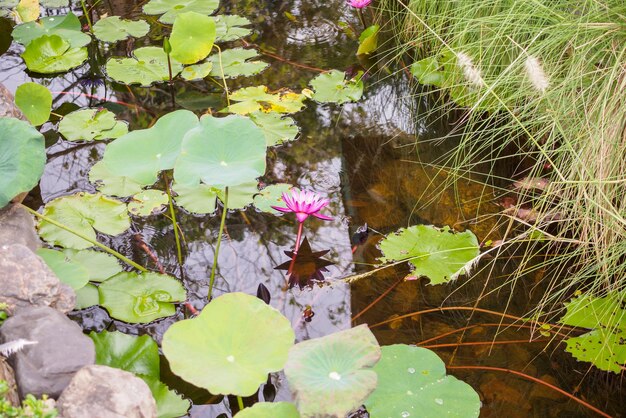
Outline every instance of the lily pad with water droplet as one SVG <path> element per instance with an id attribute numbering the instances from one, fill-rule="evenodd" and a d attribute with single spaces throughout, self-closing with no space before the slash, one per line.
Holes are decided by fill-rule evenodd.
<path id="1" fill-rule="evenodd" d="M 219 53 L 214 54 L 209 57 L 208 61 L 212 62 L 213 66 L 210 74 L 215 77 L 222 77 L 222 70 L 224 77 L 231 78 L 243 76 L 250 76 L 259 73 L 270 65 L 262 61 L 250 61 L 254 58 L 258 58 L 258 53 L 255 49 L 233 48 L 223 50 L 220 57 Z"/>
<path id="2" fill-rule="evenodd" d="M 171 57 L 179 62 L 183 64 L 193 64 L 207 57 L 211 51 L 215 37 L 215 23 L 213 19 L 205 15 L 191 11 L 178 14 L 175 20 L 169 42 L 172 48 Z"/>
<path id="3" fill-rule="evenodd" d="M 96 239 L 96 231 L 111 235 L 117 235 L 125 231 L 130 227 L 130 223 L 125 204 L 118 201 L 99 194 L 77 193 L 77 194 L 61 197 L 48 202 L 44 208 L 43 215 L 72 229 L 94 240 Z M 91 243 L 66 230 L 60 228 L 42 219 L 38 227 L 40 236 L 45 240 L 53 245 L 76 249 L 83 249 L 91 247 Z"/>
<path id="4" fill-rule="evenodd" d="M 293 185 L 284 183 L 279 183 L 277 184 L 269 185 L 258 192 L 254 198 L 254 206 L 261 211 L 274 214 L 281 214 L 282 212 L 275 210 L 270 206 L 280 206 L 284 204 L 282 197 L 282 193 L 286 193 L 295 188 Z"/>
<path id="5" fill-rule="evenodd" d="M 268 374 L 282 369 L 287 359 L 287 354 L 294 341 L 295 337 L 289 321 L 280 312 L 253 296 L 242 293 L 227 293 L 211 301 L 196 318 L 180 321 L 172 325 L 163 335 L 162 348 L 173 372 L 188 382 L 208 390 L 213 394 L 230 394 L 240 396 L 249 396 L 255 393 L 260 385 L 266 381 Z"/>
<path id="6" fill-rule="evenodd" d="M 170 24 L 174 23 L 177 16 L 182 13 L 190 12 L 194 12 L 205 15 L 210 15 L 216 10 L 219 5 L 219 0 L 152 0 L 143 6 L 143 13 L 150 15 L 156 15 L 163 14 L 159 19 L 160 22 Z"/>
<path id="7" fill-rule="evenodd" d="M 45 74 L 64 72 L 81 65 L 88 57 L 87 50 L 85 47 L 77 48 L 72 47 L 70 43 L 57 35 L 44 35 L 33 40 L 27 45 L 25 50 L 21 55 L 30 71 Z"/>
<path id="8" fill-rule="evenodd" d="M 403 228 L 394 233 L 390 234 L 380 242 L 379 247 L 385 256 L 380 258 L 381 263 L 406 260 L 414 267 L 413 276 L 426 276 L 431 280 L 430 284 L 442 284 L 454 279 L 459 275 L 466 273 L 473 260 L 479 255 L 479 244 L 477 238 L 471 231 L 455 232 L 448 227 L 440 228 L 430 225 L 417 225 L 407 228 Z"/>
<path id="9" fill-rule="evenodd" d="M 216 16 L 212 16 L 216 25 L 216 42 L 227 42 L 236 40 L 251 34 L 251 29 L 243 27 L 252 24 L 247 18 L 236 15 L 223 15 L 221 14 Z"/>
<path id="10" fill-rule="evenodd" d="M 43 248 L 39 248 L 37 253 L 46 263 L 59 279 L 62 282 L 77 290 L 85 286 L 89 279 L 88 271 L 84 266 L 69 259 L 63 252 L 55 250 Z"/>
<path id="11" fill-rule="evenodd" d="M 40 125 L 48 121 L 51 112 L 52 100 L 52 95 L 46 87 L 37 83 L 30 82 L 22 84 L 17 88 L 15 96 L 15 103 L 22 112 L 26 116 L 30 123 L 36 126 Z"/>
<path id="12" fill-rule="evenodd" d="M 13 30 L 12 35 L 15 41 L 26 47 L 34 40 L 44 35 L 56 35 L 68 42 L 71 48 L 79 48 L 88 45 L 91 41 L 91 37 L 87 34 L 82 32 L 80 22 L 77 16 L 70 12 L 64 16 L 57 16 L 45 17 L 36 22 L 24 23 L 16 26 Z"/>
<path id="13" fill-rule="evenodd" d="M 378 384 L 375 391 L 365 400 L 365 405 L 372 418 L 386 417 L 401 418 L 434 418 L 447 417 L 470 418 L 479 416 L 481 404 L 479 396 L 473 388 L 466 383 L 446 374 L 445 364 L 433 351 L 424 348 L 400 344 L 382 347 L 382 357 L 374 369 L 378 376 Z"/>
<path id="14" fill-rule="evenodd" d="M 117 82 L 128 84 L 138 84 L 144 86 L 149 86 L 156 82 L 169 81 L 169 74 L 167 54 L 159 47 L 144 47 L 134 50 L 132 58 L 111 57 L 106 64 L 106 74 Z M 176 77 L 183 69 L 182 64 L 171 58 L 172 73 L 172 77 Z"/>
<path id="15" fill-rule="evenodd" d="M 344 416 L 349 412 L 359 407 L 376 387 L 377 375 L 371 368 L 377 363 L 381 355 L 381 351 L 375 337 L 366 325 L 361 325 L 354 328 L 299 343 L 289 351 L 289 357 L 284 371 L 300 412 L 304 416 Z"/>
<path id="16" fill-rule="evenodd" d="M 300 415 L 296 407 L 292 403 L 286 402 L 259 402 L 250 407 L 242 410 L 236 414 L 235 418 L 300 418 Z"/>
<path id="17" fill-rule="evenodd" d="M 100 304 L 107 309 L 111 317 L 130 323 L 147 323 L 159 318 L 170 316 L 175 313 L 175 303 L 184 301 L 186 297 L 185 289 L 179 281 L 173 277 L 156 273 L 147 273 L 139 274 L 132 272 L 122 272 L 104 282 L 99 286 Z"/>
<path id="18" fill-rule="evenodd" d="M 117 42 L 132 37 L 139 38 L 144 36 L 149 32 L 150 28 L 149 24 L 143 20 L 132 21 L 134 20 L 123 19 L 118 16 L 110 16 L 99 20 L 93 26 L 94 35 L 100 40 L 106 42 Z"/>
<path id="19" fill-rule="evenodd" d="M 87 269 L 89 282 L 102 282 L 122 271 L 122 266 L 119 264 L 118 259 L 113 256 L 103 252 L 94 250 L 80 250 L 66 249 L 62 251 L 68 259 L 81 265 Z"/>
<path id="20" fill-rule="evenodd" d="M 65 116 L 59 124 L 58 130 L 68 141 L 87 141 L 117 138 L 128 133 L 128 127 L 126 123 L 122 121 L 117 121 L 113 113 L 105 109 L 82 109 L 71 113 Z"/>
<path id="21" fill-rule="evenodd" d="M 338 70 L 333 70 L 319 75 L 312 80 L 310 84 L 314 91 L 313 99 L 319 102 L 326 103 L 336 103 L 341 104 L 353 101 L 358 101 L 362 95 L 364 87 L 360 75 L 348 80 L 345 79 L 345 73 Z"/>
<path id="22" fill-rule="evenodd" d="M 283 89 L 271 94 L 266 86 L 260 85 L 240 89 L 231 93 L 229 97 L 231 101 L 240 102 L 232 104 L 223 110 L 229 112 L 244 115 L 258 111 L 284 113 L 295 113 L 302 109 L 305 97 L 303 94 L 299 94 L 287 89 Z"/>
<path id="23" fill-rule="evenodd" d="M 159 190 L 150 189 L 152 190 L 145 190 L 134 195 L 132 197 L 128 205 L 128 212 L 137 216 L 148 216 L 160 213 L 164 211 L 165 207 L 168 203 L 168 198 L 167 194 Z"/>
<path id="24" fill-rule="evenodd" d="M 273 146 L 280 145 L 286 142 L 295 140 L 299 133 L 299 129 L 294 120 L 290 117 L 274 113 L 255 112 L 248 115 L 253 122 L 262 129 L 266 139 L 266 146 Z"/>

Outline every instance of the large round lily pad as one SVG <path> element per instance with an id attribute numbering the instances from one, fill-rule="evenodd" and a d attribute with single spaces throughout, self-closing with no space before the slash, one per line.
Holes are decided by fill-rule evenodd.
<path id="1" fill-rule="evenodd" d="M 479 417 L 481 404 L 479 396 L 473 388 L 466 383 L 446 374 L 445 364 L 433 351 L 424 348 L 400 344 L 382 347 L 382 357 L 374 369 L 378 376 L 378 384 L 376 389 L 364 403 L 372 418 L 408 418 L 412 417 L 429 418 L 451 417 L 464 418 Z"/>
<path id="2" fill-rule="evenodd" d="M 114 57 L 109 59 L 106 64 L 106 69 L 107 75 L 116 81 L 127 84 L 139 84 L 143 86 L 150 86 L 152 83 L 165 81 L 169 80 L 170 73 L 169 72 L 167 54 L 159 47 L 144 47 L 134 50 L 132 58 L 126 58 Z M 183 69 L 182 64 L 172 58 L 170 61 L 172 69 L 172 77 L 177 76 Z"/>
<path id="3" fill-rule="evenodd" d="M 115 257 L 104 252 L 93 250 L 80 250 L 66 249 L 62 251 L 68 259 L 83 266 L 87 270 L 89 282 L 102 282 L 122 271 L 122 267 Z"/>
<path id="4" fill-rule="evenodd" d="M 242 76 L 250 76 L 259 73 L 270 65 L 262 61 L 249 61 L 253 58 L 258 58 L 258 53 L 255 49 L 233 48 L 224 50 L 221 54 L 217 53 L 210 56 L 208 60 L 212 62 L 213 66 L 210 74 L 215 77 L 225 77 L 232 78 Z"/>
<path id="5" fill-rule="evenodd" d="M 77 290 L 85 286 L 89 279 L 89 275 L 87 269 L 82 265 L 69 259 L 63 252 L 55 250 L 43 248 L 39 248 L 37 253 L 46 263 L 59 279 L 62 282 Z"/>
<path id="6" fill-rule="evenodd" d="M 274 113 L 255 112 L 249 114 L 250 119 L 261 128 L 265 136 L 267 147 L 279 145 L 289 141 L 295 140 L 299 133 L 299 129 L 294 120 L 290 117 Z"/>
<path id="7" fill-rule="evenodd" d="M 15 99 L 15 103 L 18 107 L 31 123 L 35 126 L 41 125 L 48 120 L 51 112 L 52 100 L 52 95 L 46 87 L 40 84 L 30 82 L 19 85 L 16 90 Z"/>
<path id="8" fill-rule="evenodd" d="M 243 27 L 252 24 L 247 18 L 236 15 L 224 15 L 220 14 L 212 17 L 214 19 L 216 26 L 216 42 L 224 42 L 237 40 L 250 34 L 251 33 L 251 29 Z"/>
<path id="9" fill-rule="evenodd" d="M 219 0 L 152 0 L 143 6 L 143 13 L 150 15 L 164 14 L 159 19 L 159 21 L 169 24 L 173 24 L 177 16 L 183 13 L 190 12 L 195 12 L 200 14 L 209 15 L 215 11 L 219 5 Z"/>
<path id="10" fill-rule="evenodd" d="M 142 20 L 134 21 L 120 18 L 119 16 L 110 16 L 99 20 L 93 27 L 94 34 L 99 40 L 107 42 L 115 42 L 123 40 L 129 37 L 135 37 L 137 38 L 145 36 L 149 31 L 150 27 L 148 23 Z"/>
<path id="11" fill-rule="evenodd" d="M 85 47 L 78 48 L 72 47 L 70 43 L 57 35 L 44 35 L 31 41 L 21 55 L 30 71 L 46 74 L 64 72 L 80 65 L 89 57 Z"/>
<path id="12" fill-rule="evenodd" d="M 120 137 L 128 132 L 128 127 L 126 123 L 122 121 L 117 121 L 113 113 L 105 109 L 82 109 L 64 116 L 59 125 L 58 130 L 67 140 L 74 141 L 85 141 L 100 140 Z"/>
<path id="13" fill-rule="evenodd" d="M 72 48 L 77 48 L 85 46 L 90 43 L 91 37 L 87 34 L 82 32 L 80 22 L 77 16 L 70 12 L 64 16 L 55 16 L 45 17 L 36 22 L 30 22 L 18 25 L 13 30 L 12 35 L 16 42 L 26 46 L 32 41 L 44 35 L 57 35 L 69 43 Z"/>
<path id="14" fill-rule="evenodd" d="M 236 418 L 300 418 L 300 415 L 296 407 L 292 403 L 286 402 L 259 402 L 248 408 L 241 410 L 236 416 Z"/>
<path id="15" fill-rule="evenodd" d="M 346 80 L 344 72 L 337 70 L 333 70 L 319 75 L 311 81 L 311 86 L 315 92 L 313 96 L 314 100 L 324 103 L 336 103 L 341 104 L 353 101 L 357 101 L 361 98 L 364 87 L 359 75 L 355 79 Z"/>
<path id="16" fill-rule="evenodd" d="M 208 16 L 191 11 L 184 13 L 179 13 L 175 20 L 169 41 L 172 49 L 171 55 L 174 59 L 183 64 L 193 64 L 207 57 L 211 51 L 216 33 L 214 20 Z"/>
<path id="17" fill-rule="evenodd" d="M 288 360 L 284 370 L 291 390 L 295 397 L 298 409 L 303 416 L 344 416 L 349 412 L 359 407 L 377 385 L 377 375 L 371 368 L 376 364 L 382 354 L 375 337 L 366 325 L 361 325 L 354 328 L 299 343 L 290 350 Z"/>
<path id="18" fill-rule="evenodd" d="M 212 300 L 196 318 L 175 323 L 165 332 L 162 343 L 162 348 L 173 372 L 185 380 L 199 387 L 205 388 L 214 394 L 231 394 L 241 396 L 250 396 L 256 392 L 260 384 L 266 381 L 267 374 L 282 369 L 287 359 L 288 350 L 293 344 L 295 336 L 289 321 L 278 311 L 256 297 L 242 293 L 229 293 Z"/>

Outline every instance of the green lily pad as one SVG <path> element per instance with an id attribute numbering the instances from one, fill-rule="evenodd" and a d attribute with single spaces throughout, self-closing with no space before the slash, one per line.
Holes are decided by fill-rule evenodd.
<path id="1" fill-rule="evenodd" d="M 266 418 L 270 417 L 275 418 L 300 418 L 300 415 L 296 407 L 292 403 L 286 402 L 259 402 L 250 407 L 242 410 L 236 414 L 236 418 Z"/>
<path id="2" fill-rule="evenodd" d="M 395 417 L 399 418 L 412 417 L 432 418 L 449 417 L 470 418 L 479 416 L 481 404 L 479 396 L 473 388 L 466 383 L 446 374 L 445 363 L 433 352 L 424 348 L 400 344 L 382 347 L 382 357 L 374 369 L 378 376 L 378 384 L 376 389 L 364 403 L 372 418 L 383 417 Z"/>
<path id="3" fill-rule="evenodd" d="M 210 15 L 216 10 L 219 5 L 219 0 L 152 0 L 143 6 L 143 13 L 150 15 L 156 15 L 163 14 L 159 19 L 162 23 L 173 24 L 177 16 L 183 13 L 190 12 L 194 12 L 205 15 Z"/>
<path id="4" fill-rule="evenodd" d="M 128 133 L 128 126 L 125 122 L 116 120 L 113 113 L 105 109 L 82 109 L 71 113 L 65 116 L 59 124 L 58 130 L 68 141 L 90 141 L 117 138 Z"/>
<path id="5" fill-rule="evenodd" d="M 43 215 L 68 227 L 94 240 L 96 239 L 96 231 L 111 235 L 117 235 L 125 231 L 130 227 L 130 223 L 125 204 L 100 194 L 77 193 L 77 194 L 61 197 L 48 202 L 44 208 Z M 91 247 L 91 243 L 79 237 L 44 220 L 40 220 L 38 228 L 40 236 L 50 244 L 75 249 L 83 249 Z"/>
<path id="6" fill-rule="evenodd" d="M 344 416 L 349 412 L 359 407 L 376 387 L 377 375 L 371 368 L 377 363 L 381 355 L 381 350 L 375 337 L 366 325 L 361 325 L 354 328 L 339 332 L 323 337 L 302 342 L 292 347 L 284 371 L 300 412 L 303 416 Z"/>
<path id="7" fill-rule="evenodd" d="M 275 93 L 269 93 L 267 86 L 262 85 L 243 88 L 231 93 L 229 97 L 231 101 L 240 102 L 228 106 L 224 111 L 243 115 L 258 111 L 284 113 L 295 113 L 302 109 L 305 96 L 291 91 L 287 89 L 282 89 Z"/>
<path id="8" fill-rule="evenodd" d="M 13 29 L 12 35 L 15 41 L 26 47 L 34 40 L 44 35 L 56 35 L 68 42 L 71 48 L 79 48 L 88 45 L 91 41 L 91 37 L 87 34 L 82 32 L 80 22 L 77 16 L 70 12 L 64 16 L 57 16 L 45 17 L 36 22 L 31 22 L 18 25 Z"/>
<path id="9" fill-rule="evenodd" d="M 211 55 L 208 59 L 213 65 L 210 75 L 217 77 L 222 77 L 222 69 L 224 77 L 229 78 L 254 75 L 259 73 L 270 65 L 262 61 L 248 61 L 259 56 L 257 51 L 253 49 L 235 48 L 223 50 L 221 54 L 221 67 L 220 64 L 220 56 L 218 53 Z"/>
<path id="10" fill-rule="evenodd" d="M 168 203 L 168 198 L 167 194 L 159 190 L 150 189 L 140 192 L 132 196 L 131 200 L 128 204 L 128 212 L 137 216 L 150 216 L 162 212 Z"/>
<path id="11" fill-rule="evenodd" d="M 36 186 L 43 172 L 46 159 L 44 137 L 28 123 L 14 118 L 0 118 L 0 208 L 7 204 L 20 193 L 28 191 Z"/>
<path id="12" fill-rule="evenodd" d="M 251 33 L 251 29 L 243 27 L 252 24 L 247 18 L 236 15 L 221 15 L 213 16 L 216 26 L 216 42 L 228 42 L 237 40 L 250 34 Z"/>
<path id="13" fill-rule="evenodd" d="M 206 115 L 201 118 L 199 126 L 187 132 L 182 142 L 180 154 L 174 166 L 174 177 L 177 183 L 187 186 L 194 186 L 201 182 L 219 189 L 252 182 L 264 174 L 266 163 L 266 149 L 265 138 L 262 131 L 249 119 L 238 115 L 232 115 L 222 118 Z"/>
<path id="14" fill-rule="evenodd" d="M 45 261 L 49 268 L 53 271 L 60 281 L 72 287 L 72 289 L 77 290 L 85 286 L 89 280 L 88 271 L 84 266 L 78 263 L 71 261 L 63 252 L 50 249 L 41 248 L 37 250 L 37 254 Z"/>
<path id="15" fill-rule="evenodd" d="M 25 22 L 30 22 L 38 19 L 40 15 L 40 9 L 38 0 L 20 0 L 15 9 L 19 19 L 18 21 Z"/>
<path id="16" fill-rule="evenodd" d="M 565 304 L 567 311 L 561 320 L 562 324 L 592 329 L 581 336 L 566 338 L 566 351 L 570 352 L 577 360 L 590 362 L 599 369 L 621 374 L 623 365 L 626 364 L 626 292 L 612 292 L 602 298 L 589 295 L 582 295 Z"/>
<path id="17" fill-rule="evenodd" d="M 402 228 L 395 233 L 389 235 L 379 243 L 379 247 L 385 256 L 380 258 L 381 263 L 406 260 L 415 268 L 412 275 L 429 277 L 431 284 L 440 284 L 456 279 L 459 275 L 468 273 L 473 261 L 479 254 L 479 244 L 475 235 L 470 231 L 459 233 L 453 231 L 447 226 L 440 229 L 431 225 L 415 225 L 406 229 Z"/>
<path id="18" fill-rule="evenodd" d="M 208 214 L 213 213 L 216 209 L 217 196 L 218 190 L 210 186 L 200 184 L 193 186 L 187 186 L 174 183 L 173 190 L 177 195 L 174 199 L 177 205 L 192 213 L 201 214 Z"/>
<path id="19" fill-rule="evenodd" d="M 28 82 L 20 85 L 16 90 L 15 99 L 15 103 L 22 112 L 33 125 L 38 126 L 48 121 L 50 115 L 52 103 L 52 95 L 46 87 L 37 83 Z"/>
<path id="20" fill-rule="evenodd" d="M 124 370 L 135 374 L 160 379 L 160 364 L 158 347 L 154 340 L 148 336 L 144 335 L 139 337 L 125 334 L 117 331 L 113 332 L 104 331 L 97 333 L 92 331 L 89 336 L 93 341 L 95 346 L 96 356 L 95 363 L 99 365 L 103 365 Z"/>
<path id="21" fill-rule="evenodd" d="M 175 302 L 183 302 L 186 298 L 186 292 L 181 283 L 173 277 L 156 273 L 144 273 L 140 275 L 133 272 L 122 272 L 102 283 L 99 287 L 100 303 L 109 313 L 112 317 L 130 323 L 148 323 L 157 319 L 173 315 L 175 311 Z"/>
<path id="22" fill-rule="evenodd" d="M 93 165 L 89 173 L 89 180 L 96 185 L 97 190 L 104 194 L 113 196 L 126 197 L 137 193 L 141 191 L 144 184 L 135 181 L 126 176 L 114 174 L 112 170 L 108 168 L 107 164 L 102 160 Z"/>
<path id="23" fill-rule="evenodd" d="M 290 184 L 282 183 L 269 185 L 257 193 L 254 198 L 254 206 L 261 211 L 274 214 L 279 214 L 282 213 L 272 208 L 271 206 L 280 206 L 284 204 L 282 197 L 282 193 L 286 193 L 292 190 L 294 186 Z"/>
<path id="24" fill-rule="evenodd" d="M 92 250 L 82 250 L 64 249 L 63 252 L 70 261 L 80 264 L 87 270 L 89 282 L 102 282 L 122 271 L 122 267 L 114 256 L 108 254 L 100 251 Z"/>
<path id="25" fill-rule="evenodd" d="M 178 110 L 162 116 L 152 128 L 140 130 L 135 130 L 123 136 L 108 144 L 105 150 L 102 161 L 106 167 L 100 167 L 101 171 L 107 171 L 118 177 L 125 177 L 139 184 L 147 186 L 155 182 L 160 171 L 174 168 L 175 162 L 180 153 L 183 137 L 191 130 L 198 126 L 198 119 L 193 112 L 185 110 Z M 107 185 L 107 179 L 103 178 L 104 182 Z"/>
<path id="26" fill-rule="evenodd" d="M 209 75 L 213 67 L 213 62 L 207 61 L 198 64 L 187 66 L 182 70 L 181 75 L 184 79 L 189 80 L 196 80 L 203 79 Z"/>
<path id="27" fill-rule="evenodd" d="M 76 295 L 76 302 L 75 309 L 79 310 L 88 308 L 99 304 L 99 297 L 98 288 L 94 285 L 88 282 L 86 285 L 79 289 L 75 291 Z"/>
<path id="28" fill-rule="evenodd" d="M 257 180 L 256 181 L 244 183 L 228 188 L 228 201 L 227 205 L 228 209 L 243 209 L 253 203 L 254 195 L 258 193 L 258 184 Z M 218 190 L 217 195 L 219 199 L 223 202 L 225 201 L 225 190 Z"/>
<path id="29" fill-rule="evenodd" d="M 445 81 L 445 72 L 439 70 L 440 66 L 436 56 L 428 57 L 412 64 L 410 68 L 411 74 L 415 76 L 420 84 L 427 85 L 431 85 L 437 87 L 442 87 Z"/>
<path id="30" fill-rule="evenodd" d="M 312 98 L 318 102 L 327 103 L 336 103 L 341 104 L 353 101 L 358 101 L 362 95 L 364 86 L 360 75 L 346 81 L 344 72 L 337 70 L 332 70 L 319 75 L 312 80 L 310 84 L 315 92 Z"/>
<path id="31" fill-rule="evenodd" d="M 207 57 L 211 51 L 215 37 L 215 22 L 211 17 L 191 11 L 178 14 L 175 20 L 169 41 L 172 49 L 171 55 L 174 59 L 183 64 L 193 64 Z"/>
<path id="32" fill-rule="evenodd" d="M 299 133 L 299 129 L 294 120 L 290 117 L 274 113 L 255 112 L 249 114 L 250 119 L 261 128 L 265 136 L 267 146 L 276 146 L 296 139 Z"/>
<path id="33" fill-rule="evenodd" d="M 93 30 L 94 34 L 99 40 L 112 43 L 132 37 L 139 38 L 144 36 L 149 32 L 150 28 L 149 24 L 145 21 L 141 20 L 134 21 L 120 18 L 119 16 L 110 16 L 101 19 L 93 25 Z"/>
<path id="34" fill-rule="evenodd" d="M 372 25 L 367 28 L 363 31 L 359 37 L 359 46 L 357 51 L 357 55 L 370 54 L 376 50 L 378 45 L 378 35 L 380 27 L 379 25 Z"/>
<path id="35" fill-rule="evenodd" d="M 260 384 L 266 381 L 268 373 L 275 372 L 283 368 L 289 349 L 293 344 L 295 337 L 289 321 L 280 312 L 253 296 L 242 293 L 227 293 L 213 300 L 204 308 L 198 317 L 174 323 L 164 334 L 162 344 L 163 353 L 168 360 L 172 371 L 185 380 L 214 394 L 230 394 L 240 396 L 250 396 L 256 392 Z"/>
<path id="36" fill-rule="evenodd" d="M 188 415 L 186 414 L 191 405 L 189 401 L 183 398 L 158 379 L 150 378 L 143 376 L 139 376 L 144 380 L 150 389 L 157 405 L 157 418 L 177 418 Z"/>
<path id="37" fill-rule="evenodd" d="M 73 48 L 70 43 L 57 35 L 44 35 L 33 40 L 27 45 L 25 50 L 21 55 L 30 71 L 46 74 L 65 72 L 82 64 L 88 57 L 87 49 L 85 47 L 79 48 Z"/>
<path id="38" fill-rule="evenodd" d="M 114 57 L 109 59 L 106 64 L 106 71 L 109 77 L 120 83 L 131 84 L 138 84 L 144 86 L 149 86 L 156 82 L 168 81 L 170 75 L 168 67 L 168 61 L 167 54 L 159 47 L 142 47 L 133 51 L 134 58 L 126 58 Z M 177 76 L 183 69 L 182 64 L 171 58 L 172 73 L 172 77 Z"/>

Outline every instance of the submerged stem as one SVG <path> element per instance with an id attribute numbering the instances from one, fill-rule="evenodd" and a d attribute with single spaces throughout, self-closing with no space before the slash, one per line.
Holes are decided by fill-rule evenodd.
<path id="1" fill-rule="evenodd" d="M 177 257 L 179 265 L 182 269 L 183 262 L 182 253 L 182 248 L 179 233 L 179 228 L 176 216 L 170 187 L 171 183 L 168 178 L 167 174 L 164 173 L 166 193 L 167 193 L 169 206 L 170 215 L 173 225 L 174 230 L 175 240 L 177 251 Z"/>
<path id="2" fill-rule="evenodd" d="M 218 49 L 218 60 L 220 68 L 221 76 L 223 83 L 223 87 L 226 93 L 227 105 L 230 106 L 230 100 L 228 87 L 226 81 L 223 65 L 222 60 L 222 53 L 221 49 L 218 45 L 214 45 L 214 47 Z"/>
<path id="3" fill-rule="evenodd" d="M 363 9 L 357 9 L 357 13 L 358 15 L 364 30 L 367 29 L 367 25 L 366 25 L 362 10 Z"/>
<path id="4" fill-rule="evenodd" d="M 209 287 L 208 292 L 208 300 L 210 301 L 212 296 L 212 292 L 214 283 L 216 270 L 218 262 L 218 258 L 222 237 L 226 217 L 228 200 L 228 187 L 226 187 L 224 195 L 223 208 L 216 247 L 214 253 L 214 257 L 212 266 L 211 270 Z"/>

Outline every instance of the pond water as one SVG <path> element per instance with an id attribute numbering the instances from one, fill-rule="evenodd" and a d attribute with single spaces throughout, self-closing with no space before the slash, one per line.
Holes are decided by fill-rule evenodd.
<path id="1" fill-rule="evenodd" d="M 255 294 L 260 283 L 270 290 L 272 304 L 291 320 L 298 340 L 322 336 L 363 322 L 372 325 L 409 313 L 439 307 L 475 307 L 524 316 L 537 294 L 542 271 L 512 285 L 502 285 L 515 266 L 512 259 L 469 279 L 463 278 L 450 285 L 428 286 L 425 281 L 401 281 L 408 271 L 401 268 L 389 268 L 349 285 L 339 279 L 371 270 L 380 254 L 375 245 L 381 237 L 400 228 L 420 223 L 472 230 L 480 240 L 499 239 L 496 220 L 473 222 L 477 217 L 499 211 L 496 194 L 477 182 L 458 183 L 456 189 L 440 190 L 446 175 L 433 167 L 455 144 L 454 134 L 444 141 L 436 140 L 452 131 L 463 113 L 458 112 L 427 118 L 423 107 L 437 104 L 413 98 L 415 86 L 403 71 L 377 64 L 372 69 L 362 101 L 341 106 L 316 104 L 310 100 L 306 108 L 294 116 L 300 128 L 299 140 L 270 150 L 264 183 L 288 182 L 329 196 L 332 221 L 308 220 L 304 231 L 314 251 L 328 250 L 327 285 L 285 291 L 285 272 L 274 268 L 289 259 L 283 252 L 293 249 L 297 228 L 292 216 L 277 217 L 251 209 L 229 212 L 220 255 L 215 294 L 238 291 Z M 399 343 L 430 345 L 449 366 L 486 366 L 514 370 L 537 377 L 579 397 L 618 417 L 626 403 L 619 395 L 619 380 L 576 363 L 558 342 L 539 336 L 530 341 L 529 328 L 501 325 L 511 322 L 497 315 L 449 309 L 386 323 L 372 328 L 381 345 Z M 355 54 L 358 43 L 342 30 L 339 21 L 359 29 L 359 18 L 344 0 L 270 1 L 222 1 L 220 13 L 244 15 L 252 21 L 254 34 L 246 40 L 260 49 L 270 67 L 257 76 L 229 80 L 229 89 L 262 84 L 274 89 L 284 87 L 301 90 L 322 70 L 359 67 Z M 106 106 L 136 129 L 150 127 L 160 115 L 179 108 L 201 111 L 223 107 L 221 91 L 210 81 L 176 82 L 171 90 L 166 84 L 145 88 L 114 84 L 101 77 L 101 60 L 56 78 L 35 79 L 53 91 L 54 107 L 65 113 L 77 106 Z M 150 253 L 156 256 L 166 272 L 184 280 L 190 304 L 200 310 L 207 302 L 208 284 L 220 219 L 218 215 L 201 217 L 177 212 L 186 245 L 182 269 L 177 263 L 172 223 L 163 216 L 135 218 L 130 232 L 104 242 L 149 269 L 157 269 Z M 552 390 L 502 370 L 472 370 L 459 368 L 448 370 L 480 392 L 483 404 L 481 417 L 560 417 L 593 416 L 592 412 Z M 27 203 L 34 209 L 54 198 L 80 191 L 96 191 L 87 176 L 91 166 L 102 157 L 104 143 L 71 144 L 60 141 L 51 124 L 44 126 L 48 145 L 48 163 L 38 191 L 32 192 Z M 170 324 L 190 315 L 182 305 L 177 315 L 145 325 L 129 324 L 111 319 L 104 309 L 95 306 L 71 315 L 88 331 L 116 330 L 135 335 L 147 334 L 159 341 Z M 194 399 L 191 417 L 214 417 L 229 411 L 224 402 L 202 406 L 211 399 L 205 392 L 190 387 L 163 370 L 164 381 Z M 0 58 L 0 81 L 14 92 L 18 85 L 33 80 L 19 57 L 20 47 L 14 46 Z M 140 16 L 141 3 L 110 0 L 99 6 L 99 12 L 130 17 Z M 143 43 L 161 44 L 162 32 L 153 24 L 150 40 L 119 42 L 107 53 L 120 56 Z M 350 237 L 366 223 L 370 234 L 356 248 Z M 278 399 L 289 399 L 288 389 L 277 378 Z M 434 337 L 466 327 L 465 332 L 430 341 Z M 308 305 L 315 314 L 309 323 L 304 320 L 303 313 Z M 501 167 L 503 177 L 511 176 L 513 167 Z M 65 14 L 68 10 L 60 9 L 48 12 Z"/>

